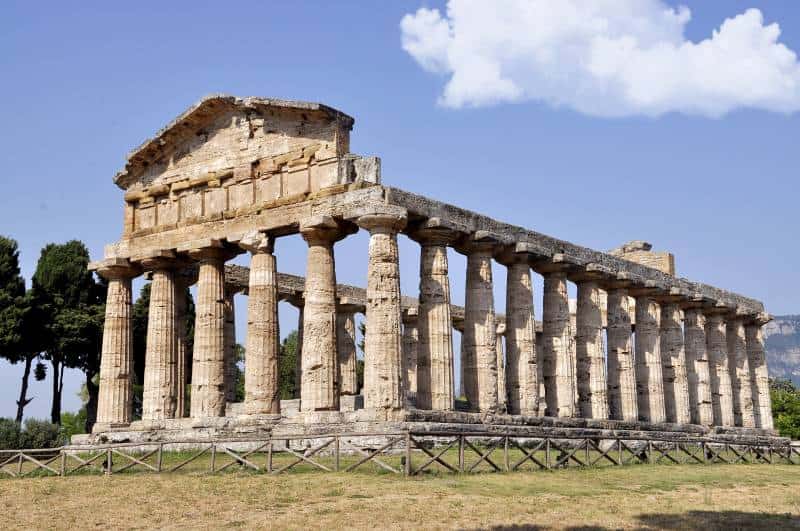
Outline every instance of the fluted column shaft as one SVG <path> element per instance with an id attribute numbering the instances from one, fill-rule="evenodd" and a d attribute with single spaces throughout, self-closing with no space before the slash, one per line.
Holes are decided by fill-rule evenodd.
<path id="1" fill-rule="evenodd" d="M 728 320 L 726 324 L 726 336 L 728 348 L 728 358 L 731 380 L 734 416 L 734 425 L 750 428 L 755 427 L 753 396 L 745 333 L 744 321 L 735 317 Z"/>
<path id="2" fill-rule="evenodd" d="M 324 220 L 315 226 L 301 226 L 301 233 L 308 244 L 307 267 L 304 297 L 302 356 L 301 399 L 301 411 L 332 410 L 339 410 L 338 391 L 338 364 L 336 330 L 336 281 L 333 245 L 339 234 L 336 226 Z"/>
<path id="3" fill-rule="evenodd" d="M 176 291 L 175 300 L 175 327 L 177 339 L 176 348 L 175 380 L 176 398 L 176 409 L 175 416 L 178 418 L 184 418 L 188 413 L 186 409 L 187 405 L 186 389 L 188 368 L 190 362 L 187 341 L 187 295 L 188 283 L 186 279 L 180 275 L 176 275 L 175 280 L 175 287 Z"/>
<path id="4" fill-rule="evenodd" d="M 355 315 L 352 311 L 340 311 L 337 314 L 337 344 L 339 375 L 339 387 L 340 395 L 356 395 L 358 391 L 357 386 L 357 368 Z"/>
<path id="5" fill-rule="evenodd" d="M 635 368 L 633 352 L 630 301 L 627 290 L 622 287 L 608 290 L 607 336 L 608 344 L 608 358 L 607 362 L 609 405 L 610 418 L 618 420 L 633 421 L 638 421 L 638 404 Z"/>
<path id="6" fill-rule="evenodd" d="M 773 418 L 769 387 L 769 379 L 761 324 L 750 324 L 745 327 L 748 359 L 750 367 L 756 425 L 760 428 L 770 430 L 774 429 Z"/>
<path id="7" fill-rule="evenodd" d="M 126 425 L 132 421 L 132 379 L 133 369 L 132 300 L 131 277 L 111 271 L 98 271 L 101 275 L 108 279 L 108 286 L 101 357 L 97 418 L 95 426 L 100 429 L 116 425 Z"/>
<path id="8" fill-rule="evenodd" d="M 416 401 L 418 385 L 417 367 L 418 339 L 418 315 L 416 309 L 409 309 L 405 314 L 403 318 L 402 353 L 403 371 L 402 371 L 405 387 L 405 397 L 409 405 L 416 407 Z"/>
<path id="9" fill-rule="evenodd" d="M 446 239 L 429 237 L 421 239 L 419 306 L 418 327 L 416 407 L 420 409 L 449 411 L 454 409 L 454 368 L 453 336 L 451 318 L 451 303 Z"/>
<path id="10" fill-rule="evenodd" d="M 665 413 L 667 422 L 682 424 L 687 424 L 691 421 L 684 339 L 680 307 L 674 303 L 664 303 L 661 308 L 660 335 L 660 346 L 663 372 Z"/>
<path id="11" fill-rule="evenodd" d="M 176 389 L 177 338 L 176 327 L 176 287 L 174 271 L 162 266 L 153 271 L 152 276 L 145 361 L 142 412 L 142 421 L 154 421 L 174 418 L 177 404 Z"/>
<path id="12" fill-rule="evenodd" d="M 218 417 L 224 416 L 226 407 L 225 394 L 225 311 L 224 266 L 225 258 L 218 249 L 211 248 L 191 254 L 199 263 L 199 270 L 197 290 L 196 316 L 192 374 L 191 399 L 191 418 Z"/>
<path id="13" fill-rule="evenodd" d="M 570 317 L 566 274 L 561 272 L 544 273 L 543 326 L 542 349 L 543 376 L 545 385 L 546 415 L 556 417 L 572 417 L 576 414 L 574 400 L 576 383 L 570 351 L 571 335 Z"/>
<path id="14" fill-rule="evenodd" d="M 359 218 L 358 224 L 370 232 L 367 288 L 365 351 L 365 408 L 392 410 L 401 409 L 404 405 L 403 394 L 401 316 L 401 298 L 397 233 L 405 224 L 405 218 L 376 214 Z"/>
<path id="15" fill-rule="evenodd" d="M 537 416 L 539 412 L 539 388 L 534 321 L 533 288 L 529 264 L 525 262 L 515 262 L 508 265 L 507 272 L 506 315 L 506 360 L 507 409 L 510 414 L 519 414 L 531 416 Z"/>
<path id="16" fill-rule="evenodd" d="M 279 336 L 277 263 L 273 253 L 274 241 L 269 237 L 263 237 L 259 242 L 253 242 L 249 249 L 252 254 L 248 290 L 248 325 L 247 346 L 245 352 L 245 412 L 250 415 L 273 414 L 280 414 L 279 375 L 279 365 L 280 347 Z"/>
<path id="17" fill-rule="evenodd" d="M 576 363 L 577 369 L 576 380 L 578 392 L 578 404 L 580 416 L 584 418 L 597 419 L 608 419 L 608 404 L 602 322 L 601 295 L 599 286 L 596 281 L 587 280 L 578 283 L 578 293 L 576 323 Z"/>
<path id="18" fill-rule="evenodd" d="M 236 398 L 236 381 L 237 371 L 236 348 L 235 315 L 235 292 L 226 288 L 225 291 L 224 310 L 225 314 L 224 335 L 225 391 L 225 400 L 228 402 L 235 402 Z"/>
<path id="19" fill-rule="evenodd" d="M 504 346 L 504 337 L 506 332 L 506 328 L 505 324 L 499 323 L 496 328 L 496 353 L 497 375 L 497 384 L 498 406 L 498 411 L 507 411 L 507 385 L 506 358 Z"/>
<path id="20" fill-rule="evenodd" d="M 492 250 L 489 246 L 476 245 L 469 250 L 467 256 L 467 269 L 464 332 L 462 338 L 462 363 L 464 367 L 463 373 L 465 380 L 463 385 L 467 399 L 472 409 L 484 412 L 496 411 L 498 406 L 497 383 L 496 336 L 496 326 L 493 296 L 492 259 Z"/>
<path id="21" fill-rule="evenodd" d="M 713 415 L 706 333 L 705 332 L 706 319 L 701 309 L 692 308 L 685 311 L 684 324 L 685 348 L 687 363 L 687 375 L 690 407 L 691 423 L 709 426 L 713 425 Z"/>
<path id="22" fill-rule="evenodd" d="M 638 406 L 640 419 L 646 422 L 655 423 L 663 423 L 666 419 L 665 413 L 662 364 L 660 349 L 659 325 L 660 321 L 660 305 L 648 296 L 637 296 L 636 303 L 635 352 Z"/>
<path id="23" fill-rule="evenodd" d="M 706 316 L 706 334 L 711 388 L 712 406 L 714 425 L 728 427 L 735 425 L 733 412 L 732 389 L 728 364 L 726 329 L 724 317 L 716 312 Z"/>

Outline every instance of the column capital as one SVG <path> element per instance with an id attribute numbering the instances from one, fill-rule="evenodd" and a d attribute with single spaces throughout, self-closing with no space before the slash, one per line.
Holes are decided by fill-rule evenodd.
<path id="1" fill-rule="evenodd" d="M 502 246 L 506 243 L 500 235 L 486 230 L 479 230 L 462 238 L 455 246 L 456 251 L 464 255 L 486 255 L 493 257 Z"/>
<path id="2" fill-rule="evenodd" d="M 748 318 L 745 322 L 746 326 L 756 326 L 760 327 L 765 325 L 773 320 L 773 316 L 771 314 L 764 312 L 759 313 L 748 316 Z"/>
<path id="3" fill-rule="evenodd" d="M 258 231 L 254 231 L 246 234 L 239 240 L 235 242 L 238 246 L 252 254 L 272 254 L 274 251 L 275 238 L 267 233 Z"/>
<path id="4" fill-rule="evenodd" d="M 575 257 L 564 253 L 555 253 L 549 257 L 539 257 L 531 260 L 531 266 L 536 272 L 541 274 L 554 273 L 562 273 L 567 274 L 576 272 L 584 268 L 585 264 Z"/>
<path id="5" fill-rule="evenodd" d="M 108 258 L 98 262 L 93 262 L 89 264 L 89 270 L 94 271 L 106 280 L 122 280 L 136 277 L 141 274 L 141 268 L 136 264 L 131 263 L 128 259 L 120 258 Z"/>
<path id="6" fill-rule="evenodd" d="M 206 239 L 183 243 L 177 249 L 177 253 L 185 253 L 193 260 L 201 261 L 208 260 L 221 260 L 226 261 L 241 253 L 239 249 L 220 240 L 212 239 Z"/>
<path id="7" fill-rule="evenodd" d="M 406 231 L 408 236 L 423 246 L 435 245 L 442 246 L 452 246 L 466 233 L 466 229 L 456 224 L 438 217 L 432 217 L 420 223 L 416 223 Z"/>
<path id="8" fill-rule="evenodd" d="M 418 321 L 419 311 L 417 307 L 402 308 L 402 320 L 403 324 L 408 324 L 415 325 Z"/>
<path id="9" fill-rule="evenodd" d="M 185 265 L 184 261 L 178 258 L 175 252 L 171 250 L 159 250 L 148 254 L 139 258 L 139 263 L 144 271 L 150 272 L 158 270 L 177 270 Z"/>
<path id="10" fill-rule="evenodd" d="M 396 233 L 405 228 L 407 221 L 407 213 L 376 212 L 357 217 L 356 222 L 358 226 L 368 231 L 372 234 L 377 233 Z"/>
<path id="11" fill-rule="evenodd" d="M 331 244 L 344 238 L 348 233 L 339 222 L 329 216 L 324 216 L 320 215 L 307 218 L 300 222 L 299 231 L 306 242 L 312 245 L 316 244 L 331 243 Z"/>

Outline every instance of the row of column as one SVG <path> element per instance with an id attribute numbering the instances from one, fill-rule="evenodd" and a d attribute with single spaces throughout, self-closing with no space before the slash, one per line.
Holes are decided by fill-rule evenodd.
<path id="1" fill-rule="evenodd" d="M 480 231 L 457 243 L 459 251 L 467 255 L 467 278 L 461 356 L 463 390 L 472 409 L 483 412 L 507 411 L 514 414 L 538 415 L 540 399 L 546 402 L 546 416 L 772 427 L 763 342 L 759 325 L 713 310 L 680 303 L 678 298 L 657 298 L 654 291 L 606 281 L 585 272 L 577 273 L 551 264 L 536 267 L 544 276 L 542 345 L 536 346 L 531 268 L 527 253 L 499 252 L 496 240 Z M 417 408 L 446 411 L 455 409 L 452 323 L 447 250 L 459 235 L 435 217 L 407 232 L 421 245 L 419 309 L 413 326 L 409 315 L 404 337 L 401 314 L 397 234 L 406 224 L 404 212 L 365 214 L 353 220 L 370 233 L 366 313 L 364 407 L 388 411 L 401 409 L 412 401 Z M 355 327 L 352 314 L 338 308 L 333 244 L 348 233 L 329 217 L 315 217 L 301 224 L 299 231 L 308 244 L 306 283 L 301 315 L 299 364 L 302 411 L 339 410 L 339 394 L 355 394 Z M 232 251 L 213 245 L 187 252 L 199 265 L 190 415 L 195 418 L 223 416 L 232 389 L 226 388 L 225 370 L 231 370 L 232 346 L 226 344 L 225 326 L 232 321 L 232 306 L 226 307 L 224 264 Z M 177 382 L 184 381 L 185 353 L 179 324 L 185 287 L 176 274 L 177 258 L 168 255 L 143 261 L 140 267 L 153 272 L 144 387 L 143 421 L 180 417 L 185 399 Z M 252 415 L 280 413 L 278 370 L 277 270 L 272 237 L 257 233 L 237 243 L 251 253 L 245 380 L 245 412 Z M 110 281 L 103 348 L 98 426 L 130 423 L 132 357 L 131 280 L 138 270 L 115 263 L 98 271 Z M 494 309 L 492 259 L 507 266 L 505 364 L 499 344 Z M 571 325 L 567 287 L 569 278 L 578 284 L 577 323 Z M 604 348 L 601 289 L 608 292 L 607 359 Z M 635 298 L 636 331 L 632 333 L 630 299 Z M 545 395 L 540 396 L 540 373 Z"/>

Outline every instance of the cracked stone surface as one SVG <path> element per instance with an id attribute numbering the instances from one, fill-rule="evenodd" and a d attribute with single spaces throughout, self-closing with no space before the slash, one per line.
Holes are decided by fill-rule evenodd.
<path id="1" fill-rule="evenodd" d="M 742 319 L 732 318 L 726 322 L 726 337 L 728 345 L 728 359 L 731 381 L 735 425 L 750 428 L 755 427 L 753 396 L 751 384 L 751 376 L 746 346 L 745 327 Z"/>
<path id="2" fill-rule="evenodd" d="M 728 427 L 735 425 L 733 411 L 732 389 L 728 364 L 726 329 L 724 317 L 716 312 L 706 316 L 706 333 L 711 389 L 712 405 L 714 425 Z"/>
<path id="3" fill-rule="evenodd" d="M 131 276 L 117 276 L 105 271 L 108 282 L 100 372 L 100 390 L 96 423 L 102 426 L 131 423 L 132 418 L 132 390 L 133 352 L 131 289 Z"/>
<path id="4" fill-rule="evenodd" d="M 345 395 L 353 395 L 357 394 L 357 371 L 355 315 L 351 312 L 346 312 L 340 311 L 337 315 L 337 346 L 339 366 L 339 384 L 340 394 Z"/>
<path id="5" fill-rule="evenodd" d="M 572 339 L 566 274 L 559 272 L 544 274 L 543 328 L 542 349 L 543 375 L 545 387 L 546 415 L 556 417 L 575 417 L 575 408 L 574 399 L 576 386 L 572 358 L 570 354 L 570 346 Z"/>
<path id="6" fill-rule="evenodd" d="M 527 263 L 516 262 L 508 266 L 507 272 L 506 327 L 506 357 L 507 407 L 509 414 L 538 415 L 539 405 L 539 389 L 534 319 L 533 289 L 530 268 Z"/>
<path id="7" fill-rule="evenodd" d="M 774 429 L 769 386 L 769 379 L 761 324 L 751 324 L 745 327 L 748 358 L 750 367 L 757 427 L 770 430 Z"/>
<path id="8" fill-rule="evenodd" d="M 175 327 L 175 304 L 176 288 L 174 272 L 168 269 L 154 269 L 152 276 L 146 348 L 142 409 L 142 419 L 146 421 L 155 421 L 174 418 L 177 404 L 175 393 L 176 387 L 174 379 L 176 372 L 177 337 Z"/>

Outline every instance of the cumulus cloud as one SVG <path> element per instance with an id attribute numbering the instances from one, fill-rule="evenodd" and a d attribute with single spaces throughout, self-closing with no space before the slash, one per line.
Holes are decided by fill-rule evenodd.
<path id="1" fill-rule="evenodd" d="M 444 16 L 438 9 L 421 8 L 400 20 L 402 46 L 424 70 L 448 77 L 439 104 L 453 108 L 490 105 L 509 102 L 538 101 L 596 116 L 658 115 L 673 112 L 719 117 L 737 108 L 754 108 L 788 113 L 800 110 L 800 65 L 794 52 L 779 42 L 780 28 L 776 23 L 765 25 L 761 11 L 753 8 L 726 20 L 707 38 L 697 43 L 685 39 L 685 29 L 692 16 L 688 7 L 673 8 L 658 0 L 449 0 Z"/>

